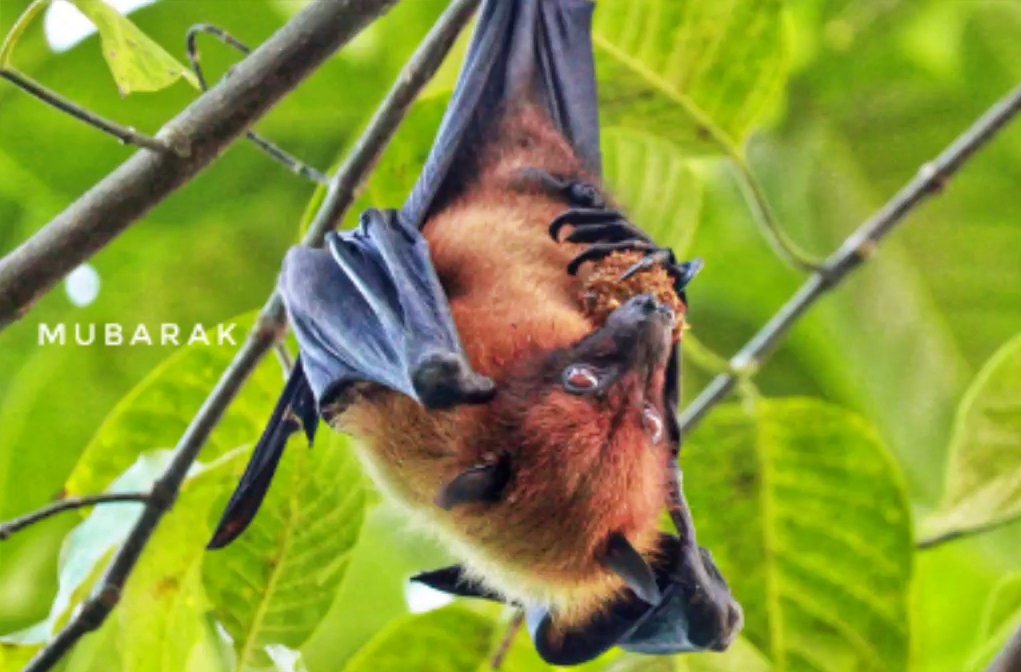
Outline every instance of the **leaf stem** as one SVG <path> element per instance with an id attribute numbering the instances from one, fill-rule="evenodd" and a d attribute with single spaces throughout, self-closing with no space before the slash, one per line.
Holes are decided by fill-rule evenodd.
<path id="1" fill-rule="evenodd" d="M 716 353 L 706 346 L 688 330 L 683 336 L 681 343 L 685 362 L 693 364 L 700 369 L 709 374 L 718 374 L 729 373 L 733 371 L 729 361 Z"/>
<path id="2" fill-rule="evenodd" d="M 10 68 L 0 67 L 0 77 L 7 80 L 33 97 L 73 117 L 118 139 L 123 143 L 161 153 L 179 153 L 179 150 L 163 140 L 143 134 L 130 127 L 125 127 L 94 114 L 35 81 Z"/>
<path id="3" fill-rule="evenodd" d="M 490 667 L 493 672 L 498 672 L 502 667 L 511 648 L 513 641 L 524 623 L 525 617 L 525 610 L 519 607 L 515 611 L 513 618 L 509 623 L 502 639 L 490 662 Z"/>
<path id="4" fill-rule="evenodd" d="M 1014 523 L 1021 519 L 1021 512 L 1005 518 L 967 527 L 961 527 L 952 529 L 922 538 L 916 541 L 915 546 L 917 550 L 928 550 L 942 545 L 946 543 L 986 533 Z"/>
<path id="5" fill-rule="evenodd" d="M 879 242 L 910 214 L 920 204 L 928 198 L 942 192 L 949 181 L 973 155 L 998 134 L 1021 111 L 1021 84 L 991 107 L 934 160 L 921 166 L 915 178 L 890 199 L 880 210 L 851 234 L 827 260 L 731 360 L 731 367 L 737 370 L 757 369 L 776 348 L 793 326 L 818 300 L 838 286 L 850 273 L 873 255 Z M 679 424 L 683 434 L 688 434 L 719 403 L 733 390 L 740 378 L 734 373 L 724 373 L 717 376 L 680 415 Z"/>
<path id="6" fill-rule="evenodd" d="M 69 498 L 44 507 L 38 510 L 0 525 L 0 542 L 4 541 L 23 529 L 63 512 L 102 504 L 132 502 L 147 502 L 149 497 L 148 493 L 112 493 L 76 498 Z"/>
<path id="7" fill-rule="evenodd" d="M 784 231 L 778 221 L 761 184 L 755 176 L 748 162 L 744 157 L 733 155 L 732 157 L 738 176 L 738 182 L 745 197 L 753 216 L 766 236 L 767 240 L 775 253 L 793 267 L 806 272 L 819 272 L 823 266 L 823 261 L 803 251 Z"/>
<path id="8" fill-rule="evenodd" d="M 200 88 L 204 92 L 209 89 L 200 64 L 200 56 L 197 45 L 197 36 L 201 33 L 212 35 L 222 42 L 246 55 L 250 54 L 251 49 L 226 31 L 216 26 L 208 24 L 199 24 L 190 28 L 186 35 L 186 48 L 191 67 L 199 82 Z M 246 131 L 246 137 L 273 159 L 286 167 L 292 172 L 320 185 L 326 185 L 329 181 L 328 177 L 313 167 L 309 166 L 271 142 L 252 131 Z"/>
<path id="9" fill-rule="evenodd" d="M 13 52 L 15 46 L 22 36 L 30 23 L 39 13 L 51 3 L 51 0 L 34 0 L 17 19 L 0 46 L 0 69 L 7 69 L 10 65 Z"/>

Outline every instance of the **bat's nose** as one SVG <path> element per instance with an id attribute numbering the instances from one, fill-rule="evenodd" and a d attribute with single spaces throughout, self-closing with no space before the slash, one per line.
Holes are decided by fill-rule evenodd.
<path id="1" fill-rule="evenodd" d="M 656 298 L 649 294 L 641 294 L 634 297 L 627 303 L 622 308 L 628 305 L 629 303 L 633 303 L 636 310 L 643 316 L 647 318 L 661 318 L 672 324 L 675 316 L 672 307 L 667 304 L 659 302 Z"/>

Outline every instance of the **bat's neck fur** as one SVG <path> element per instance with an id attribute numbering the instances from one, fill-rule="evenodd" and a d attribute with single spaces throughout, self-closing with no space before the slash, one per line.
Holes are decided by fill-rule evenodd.
<path id="1" fill-rule="evenodd" d="M 548 224 L 569 206 L 521 177 L 525 169 L 540 169 L 561 177 L 594 181 L 564 138 L 537 107 L 525 105 L 505 114 L 492 141 L 477 153 L 476 176 L 450 204 L 430 220 L 424 231 L 466 350 L 476 370 L 495 379 L 500 391 L 490 404 L 431 413 L 398 393 L 373 394 L 350 408 L 339 424 L 365 440 L 361 452 L 377 483 L 413 511 L 426 528 L 436 531 L 488 585 L 518 601 L 552 603 L 566 619 L 585 619 L 622 585 L 594 560 L 610 533 L 623 532 L 642 553 L 653 548 L 665 495 L 667 452 L 650 449 L 629 417 L 593 416 L 574 399 L 525 384 L 507 392 L 510 382 L 534 376 L 543 354 L 570 346 L 595 329 L 577 301 L 577 280 L 566 273 L 566 266 L 581 248 L 551 240 Z M 446 513 L 433 504 L 439 489 L 466 468 L 509 457 L 514 475 L 500 504 L 460 506 Z"/>

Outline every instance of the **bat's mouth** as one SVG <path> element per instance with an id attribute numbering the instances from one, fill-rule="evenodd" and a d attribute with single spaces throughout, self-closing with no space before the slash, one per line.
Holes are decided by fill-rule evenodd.
<path id="1" fill-rule="evenodd" d="M 651 372 L 664 362 L 669 354 L 675 320 L 674 311 L 670 306 L 660 302 L 650 294 L 641 294 L 633 297 L 612 312 L 603 328 L 612 337 L 619 353 L 623 356 L 625 368 L 641 372 Z"/>

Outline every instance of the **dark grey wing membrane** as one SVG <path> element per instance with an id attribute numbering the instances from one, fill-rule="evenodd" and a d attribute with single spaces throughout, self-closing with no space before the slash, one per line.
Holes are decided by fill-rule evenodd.
<path id="1" fill-rule="evenodd" d="M 507 104 L 528 97 L 545 108 L 553 123 L 572 144 L 578 156 L 593 174 L 601 172 L 597 95 L 591 36 L 593 3 L 588 0 L 486 0 L 453 96 L 424 169 L 401 212 L 402 221 L 409 226 L 420 227 L 460 191 L 473 172 L 473 157 L 492 132 L 491 126 Z"/>
<path id="2" fill-rule="evenodd" d="M 303 363 L 299 357 L 291 373 L 264 432 L 257 443 L 245 471 L 207 548 L 214 549 L 225 547 L 245 530 L 254 518 L 260 507 L 277 467 L 284 448 L 290 436 L 303 428 L 310 445 L 313 443 L 319 419 L 315 399 L 303 371 Z"/>
<path id="3" fill-rule="evenodd" d="M 473 372 L 466 358 L 425 241 L 418 230 L 402 227 L 395 211 L 368 210 L 354 231 L 328 234 L 326 250 L 294 247 L 285 259 L 280 288 L 302 353 L 273 414 L 209 546 L 218 549 L 230 543 L 249 525 L 266 494 L 288 438 L 304 426 L 311 442 L 319 413 L 353 383 L 371 383 L 403 393 L 430 408 L 444 408 L 459 403 L 485 402 L 494 392 L 493 382 Z"/>
<path id="4" fill-rule="evenodd" d="M 281 289 L 301 351 L 307 378 L 321 408 L 355 382 L 373 383 L 404 394 L 433 409 L 486 400 L 493 392 L 492 382 L 472 372 L 460 342 L 447 300 L 433 267 L 426 242 L 418 230 L 402 226 L 395 211 L 370 210 L 363 214 L 360 226 L 352 231 L 327 235 L 327 250 L 292 248 L 285 261 Z"/>
<path id="5" fill-rule="evenodd" d="M 528 627 L 538 652 L 547 663 L 560 666 L 578 665 L 596 658 L 615 646 L 637 653 L 663 655 L 725 649 L 741 629 L 743 621 L 742 612 L 708 551 L 693 544 L 686 544 L 673 535 L 661 534 L 661 543 L 654 569 L 663 600 L 653 607 L 630 591 L 581 628 L 571 629 L 556 628 L 550 613 L 544 608 L 533 608 L 527 611 Z M 502 601 L 500 597 L 466 580 L 460 567 L 454 566 L 417 575 L 412 580 L 453 595 Z"/>

